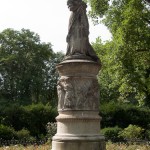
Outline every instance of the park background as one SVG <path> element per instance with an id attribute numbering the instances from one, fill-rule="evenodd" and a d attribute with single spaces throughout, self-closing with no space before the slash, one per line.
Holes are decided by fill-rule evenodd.
<path id="1" fill-rule="evenodd" d="M 19 1 L 0 0 L 3 6 L 1 10 L 0 17 L 2 21 L 0 28 L 1 31 L 0 36 L 0 138 L 4 140 L 22 140 L 27 139 L 31 141 L 44 139 L 53 135 L 52 129 L 55 129 L 55 118 L 57 115 L 57 87 L 58 74 L 55 67 L 58 63 L 62 61 L 66 47 L 65 37 L 67 33 L 68 20 L 70 12 L 67 10 L 66 1 L 47 1 L 43 2 L 34 0 L 26 1 L 23 0 Z M 103 118 L 101 124 L 102 132 L 106 137 L 106 139 L 113 142 L 131 140 L 150 140 L 150 41 L 150 6 L 149 1 L 141 0 L 87 0 L 88 8 L 88 15 L 91 21 L 94 25 L 90 28 L 91 43 L 102 63 L 102 68 L 98 76 L 100 91 L 100 114 Z M 16 22 L 13 16 L 17 17 Z M 50 14 L 49 10 L 53 11 Z"/>

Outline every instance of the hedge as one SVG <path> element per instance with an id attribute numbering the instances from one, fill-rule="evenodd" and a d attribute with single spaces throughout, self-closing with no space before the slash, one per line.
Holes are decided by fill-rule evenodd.
<path id="1" fill-rule="evenodd" d="M 46 105 L 39 103 L 41 104 L 35 104 L 27 106 L 23 106 L 15 105 L 4 108 L 6 109 L 0 110 L 0 123 L 6 126 L 12 127 L 16 131 L 22 130 L 23 128 L 28 130 L 32 136 L 39 138 L 42 136 L 46 135 L 46 124 L 49 122 L 55 122 L 55 117 L 57 116 L 57 112 L 56 108 L 52 108 L 52 106 Z"/>
<path id="2" fill-rule="evenodd" d="M 102 116 L 102 120 L 101 122 L 102 128 L 108 127 L 112 127 L 117 126 L 121 128 L 125 128 L 128 127 L 129 124 L 137 125 L 145 129 L 150 129 L 150 109 L 148 108 L 142 108 L 127 104 L 122 104 L 111 102 L 110 103 L 104 104 L 100 106 L 100 115 Z"/>

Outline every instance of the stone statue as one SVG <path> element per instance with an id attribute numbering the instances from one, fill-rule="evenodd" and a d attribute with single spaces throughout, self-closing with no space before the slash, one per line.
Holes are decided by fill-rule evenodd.
<path id="1" fill-rule="evenodd" d="M 69 26 L 67 38 L 67 43 L 68 43 L 66 56 L 63 61 L 56 66 L 60 78 L 57 83 L 58 103 L 58 116 L 56 117 L 57 125 L 57 133 L 53 136 L 52 141 L 52 150 L 106 150 L 105 138 L 100 132 L 100 128 L 101 118 L 99 115 L 99 103 L 100 99 L 99 88 L 99 84 L 97 78 L 97 76 L 101 68 L 101 64 L 95 52 L 89 42 L 89 26 L 88 19 L 86 13 L 86 4 L 81 0 L 67 0 L 68 7 L 72 13 L 71 14 L 69 22 Z"/>
<path id="2" fill-rule="evenodd" d="M 68 0 L 67 2 L 68 8 L 72 11 L 69 22 L 68 33 L 66 40 L 68 44 L 67 47 L 67 51 L 65 59 L 91 59 L 94 61 L 99 62 L 99 59 L 96 54 L 89 42 L 89 37 L 88 39 L 89 31 L 89 26 L 88 19 L 86 13 L 86 9 L 87 5 L 81 0 Z"/>

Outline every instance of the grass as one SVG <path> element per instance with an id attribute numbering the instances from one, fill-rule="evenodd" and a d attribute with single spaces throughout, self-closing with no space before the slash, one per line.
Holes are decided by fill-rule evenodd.
<path id="1" fill-rule="evenodd" d="M 9 146 L 0 147 L 0 150 L 51 150 L 51 146 L 47 144 L 43 145 L 39 145 L 41 146 L 36 145 L 26 146 L 26 147 L 21 145 Z"/>
<path id="2" fill-rule="evenodd" d="M 150 145 L 146 145 L 142 144 L 144 145 L 130 144 L 131 145 L 125 144 L 116 144 L 109 142 L 108 142 L 106 146 L 106 150 L 150 150 Z"/>
<path id="3" fill-rule="evenodd" d="M 140 145 L 132 144 L 134 145 L 119 144 L 114 144 L 110 142 L 108 142 L 106 148 L 106 150 L 150 150 L 150 145 Z M 51 150 L 51 146 L 47 144 L 43 145 L 39 145 L 41 146 L 33 145 L 25 147 L 20 145 L 10 146 L 0 147 L 0 150 Z"/>

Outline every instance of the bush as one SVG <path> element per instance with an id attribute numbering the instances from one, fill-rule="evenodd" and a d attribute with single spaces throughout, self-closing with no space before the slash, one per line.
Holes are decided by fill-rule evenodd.
<path id="1" fill-rule="evenodd" d="M 52 107 L 48 105 L 44 105 L 40 103 L 41 104 L 31 105 L 27 107 L 25 107 L 26 111 L 28 111 L 30 113 L 30 117 L 29 115 L 27 119 L 28 120 L 27 129 L 30 131 L 31 135 L 38 137 L 39 138 L 44 136 L 42 135 L 46 135 L 47 131 L 46 133 L 46 124 L 49 122 L 55 122 L 55 117 L 57 116 L 57 112 L 55 108 L 52 108 Z"/>
<path id="2" fill-rule="evenodd" d="M 119 136 L 124 138 L 125 139 L 130 139 L 128 140 L 137 139 L 142 139 L 142 135 L 144 134 L 142 134 L 144 131 L 144 129 L 138 126 L 134 125 L 130 125 L 122 131 L 119 132 Z"/>
<path id="3" fill-rule="evenodd" d="M 113 102 L 109 102 L 109 103 L 102 104 L 100 108 L 100 114 L 103 118 L 101 123 L 102 127 L 102 128 L 118 126 L 122 128 L 124 128 L 128 127 L 129 124 L 132 124 L 137 125 L 143 128 L 148 129 L 148 125 L 150 121 L 150 109 L 146 108 L 140 108 L 132 105 L 126 104 L 122 104 Z"/>
<path id="4" fill-rule="evenodd" d="M 27 114 L 26 110 L 22 107 L 19 107 L 21 106 L 15 104 L 15 105 L 10 106 L 6 107 L 3 111 L 1 109 L 2 113 L 3 118 L 4 118 L 2 123 L 7 126 L 11 126 L 17 131 L 22 129 L 26 123 L 27 122 L 23 120 L 26 118 L 24 117 L 28 115 Z"/>
<path id="5" fill-rule="evenodd" d="M 47 131 L 47 135 L 50 140 L 52 140 L 52 137 L 56 134 L 57 130 L 57 123 L 55 121 L 54 123 L 50 122 L 48 123 L 47 123 L 46 127 Z"/>
<path id="6" fill-rule="evenodd" d="M 10 127 L 0 124 L 0 138 L 4 140 L 10 140 L 14 138 L 16 138 L 16 134 L 14 129 Z"/>
<path id="7" fill-rule="evenodd" d="M 53 107 L 49 105 L 45 105 L 40 103 L 41 104 L 35 104 L 27 106 L 23 106 L 15 105 L 9 106 L 0 111 L 1 118 L 0 116 L 1 125 L 2 124 L 6 125 L 4 126 L 9 126 L 13 127 L 15 131 L 18 131 L 23 129 L 23 128 L 28 130 L 30 132 L 31 136 L 35 137 L 40 138 L 46 135 L 46 124 L 49 122 L 55 122 L 55 117 L 57 116 L 57 112 L 56 108 L 51 108 Z"/>
<path id="8" fill-rule="evenodd" d="M 23 139 L 31 140 L 31 141 L 35 139 L 31 136 L 30 137 L 30 132 L 26 129 L 23 128 L 22 130 L 16 132 L 16 135 L 19 140 L 25 140 Z"/>
<path id="9" fill-rule="evenodd" d="M 101 130 L 101 133 L 104 134 L 104 135 L 106 139 L 107 140 L 111 140 L 112 142 L 116 142 L 122 139 L 120 138 L 122 137 L 118 137 L 120 131 L 121 133 L 122 129 L 123 128 L 120 128 L 116 126 L 117 127 L 111 127 L 105 128 Z"/>
<path id="10" fill-rule="evenodd" d="M 145 138 L 149 140 L 150 140 L 150 130 L 146 130 L 145 134 Z"/>

